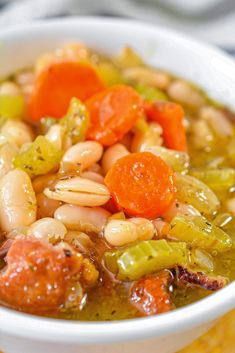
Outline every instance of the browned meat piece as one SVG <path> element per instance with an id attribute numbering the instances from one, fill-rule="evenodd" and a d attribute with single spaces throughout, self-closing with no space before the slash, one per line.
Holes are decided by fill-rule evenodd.
<path id="1" fill-rule="evenodd" d="M 60 246 L 54 246 L 44 241 L 31 238 L 22 238 L 14 240 L 8 252 L 6 259 L 7 265 L 0 273 L 0 301 L 7 305 L 16 309 L 37 314 L 54 312 L 58 311 L 63 304 L 68 301 L 67 296 L 71 295 L 72 284 L 77 284 L 81 278 L 81 283 L 89 285 L 97 279 L 98 273 L 92 264 L 80 254 L 72 251 L 68 249 L 64 249 Z M 80 290 L 79 295 L 82 300 L 82 293 Z M 77 303 L 79 298 L 76 298 Z"/>
<path id="2" fill-rule="evenodd" d="M 173 278 L 170 272 L 166 270 L 158 273 L 157 275 L 147 276 L 133 283 L 130 292 L 130 299 L 134 306 L 138 309 L 141 314 L 146 316 L 158 314 L 172 310 L 175 307 L 171 299 L 169 288 Z"/>
<path id="3" fill-rule="evenodd" d="M 190 271 L 187 269 L 183 267 L 178 267 L 177 274 L 177 276 L 179 281 L 187 284 L 201 287 L 207 290 L 215 291 L 224 287 L 227 283 L 227 282 L 226 278 L 219 276 L 215 277 L 209 276 L 208 275 L 201 272 L 196 272 Z"/>

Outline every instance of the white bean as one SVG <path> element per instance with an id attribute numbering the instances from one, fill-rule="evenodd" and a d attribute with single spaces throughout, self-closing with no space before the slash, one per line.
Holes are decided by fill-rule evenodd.
<path id="1" fill-rule="evenodd" d="M 187 82 L 182 80 L 175 80 L 175 81 L 171 83 L 168 90 L 168 94 L 172 99 L 189 106 L 195 109 L 199 109 L 200 108 L 204 105 L 205 101 L 205 100 L 202 94 L 195 88 Z"/>
<path id="2" fill-rule="evenodd" d="M 41 239 L 45 239 L 53 243 L 59 240 L 63 240 L 67 231 L 67 230 L 63 223 L 56 219 L 47 217 L 48 218 L 44 218 L 40 219 L 32 224 L 31 225 L 28 230 L 28 235 Z"/>
<path id="3" fill-rule="evenodd" d="M 123 246 L 127 244 L 131 243 L 137 240 L 145 240 L 152 239 L 155 233 L 155 228 L 153 224 L 148 220 L 144 218 L 131 218 L 127 220 L 112 219 L 107 223 L 104 229 L 104 236 L 108 243 L 114 246 Z"/>
<path id="4" fill-rule="evenodd" d="M 134 218 L 130 218 L 129 221 L 133 222 L 137 227 L 138 240 L 147 240 L 152 239 L 155 233 L 155 228 L 151 221 L 148 221 L 150 220 L 143 218 L 138 217 Z"/>
<path id="5" fill-rule="evenodd" d="M 226 116 L 220 110 L 210 106 L 206 106 L 202 108 L 201 109 L 199 113 L 200 118 L 205 119 L 209 124 L 215 132 L 221 136 L 231 136 L 233 133 L 233 128 L 232 124 Z"/>
<path id="6" fill-rule="evenodd" d="M 16 83 L 10 81 L 6 81 L 1 84 L 0 85 L 0 95 L 15 96 L 21 95 L 21 93 L 20 89 Z"/>
<path id="7" fill-rule="evenodd" d="M 90 171 L 86 171 L 82 173 L 81 172 L 81 177 L 84 178 L 88 178 L 86 179 L 92 180 L 98 183 L 103 184 L 104 184 L 104 177 L 101 175 L 95 172 Z"/>
<path id="8" fill-rule="evenodd" d="M 94 164 L 90 166 L 87 170 L 87 171 L 92 172 L 94 172 L 100 174 L 102 177 L 103 175 L 103 171 L 101 166 L 99 165 L 101 164 L 95 163 Z"/>
<path id="9" fill-rule="evenodd" d="M 0 147 L 0 178 L 3 176 L 12 169 L 12 164 L 13 158 L 17 155 L 18 151 L 18 149 L 15 144 L 11 143 L 6 143 Z"/>
<path id="10" fill-rule="evenodd" d="M 3 126 L 1 130 L 2 134 L 6 135 L 8 137 L 11 142 L 13 142 L 19 147 L 26 143 L 32 142 L 34 138 L 34 135 L 31 128 L 28 125 L 21 121 L 14 121 L 8 120 Z"/>
<path id="11" fill-rule="evenodd" d="M 74 177 L 72 178 L 58 181 L 53 187 L 52 189 L 46 188 L 43 193 L 49 198 L 67 203 L 75 204 L 75 205 L 92 207 L 95 206 L 100 206 L 104 204 L 109 200 L 110 196 L 109 191 L 106 186 L 98 183 L 91 180 L 79 177 Z"/>
<path id="12" fill-rule="evenodd" d="M 23 171 L 18 169 L 14 169 L 2 177 L 0 181 L 0 223 L 1 227 L 4 231 L 8 232 L 15 228 L 19 226 L 26 226 L 32 224 L 36 219 L 36 200 L 34 191 L 32 185 L 31 181 L 27 173 Z"/>
<path id="13" fill-rule="evenodd" d="M 54 216 L 57 220 L 61 221 L 66 227 L 67 229 L 74 230 L 78 230 L 84 232 L 93 232 L 97 233 L 101 232 L 103 228 L 111 214 L 107 211 L 100 207 L 93 207 L 91 208 L 87 207 L 83 207 L 69 204 L 65 204 L 60 207 L 55 211 Z"/>
<path id="14" fill-rule="evenodd" d="M 19 72 L 16 77 L 16 82 L 21 86 L 25 86 L 33 84 L 35 77 L 35 76 L 32 70 L 31 70 L 25 69 L 27 70 L 21 71 Z"/>
<path id="15" fill-rule="evenodd" d="M 117 160 L 129 154 L 129 152 L 125 146 L 119 143 L 112 145 L 111 147 L 107 148 L 103 155 L 102 162 L 102 167 L 105 174 L 109 171 L 110 168 L 114 165 Z"/>
<path id="16" fill-rule="evenodd" d="M 134 152 L 142 152 L 146 150 L 147 148 L 155 146 L 161 146 L 163 142 L 162 134 L 163 132 L 162 128 L 159 124 L 155 123 L 149 123 L 148 126 L 148 130 L 144 133 L 140 131 L 136 132 L 136 133 L 132 141 L 131 151 Z"/>
<path id="17" fill-rule="evenodd" d="M 37 58 L 35 65 L 35 74 L 38 75 L 54 61 L 55 57 L 56 56 L 52 53 L 45 53 L 41 55 Z"/>
<path id="18" fill-rule="evenodd" d="M 63 47 L 58 49 L 54 52 L 51 52 L 45 53 L 38 58 L 35 66 L 36 74 L 38 74 L 47 67 L 54 62 L 69 61 L 74 61 L 87 60 L 88 56 L 88 50 L 86 47 L 79 43 L 71 43 L 67 44 Z"/>
<path id="19" fill-rule="evenodd" d="M 47 139 L 49 141 L 57 148 L 61 150 L 63 147 L 63 142 L 65 130 L 64 129 L 60 124 L 53 124 L 49 129 L 46 135 L 45 136 Z"/>
<path id="20" fill-rule="evenodd" d="M 138 81 L 148 85 L 156 87 L 160 89 L 167 89 L 169 85 L 171 80 L 170 76 L 166 73 L 160 70 L 143 67 L 133 67 L 126 69 L 123 73 L 125 78 L 129 79 L 130 80 L 138 80 Z"/>
<path id="21" fill-rule="evenodd" d="M 123 246 L 130 243 L 135 242 L 138 238 L 138 234 L 136 225 L 132 222 L 113 219 L 113 220 L 109 221 L 104 230 L 104 236 L 105 238 L 108 243 L 114 246 Z"/>
<path id="22" fill-rule="evenodd" d="M 32 142 L 27 142 L 22 145 L 21 146 L 19 152 L 19 153 L 23 153 L 27 151 L 32 145 Z"/>
<path id="23" fill-rule="evenodd" d="M 8 136 L 4 135 L 5 134 L 0 133 L 0 146 L 2 146 L 7 143 L 9 143 L 9 139 Z"/>
<path id="24" fill-rule="evenodd" d="M 95 163 L 98 162 L 101 157 L 103 152 L 103 148 L 102 145 L 97 142 L 93 141 L 87 141 L 83 142 L 80 142 L 74 145 L 67 150 L 64 155 L 62 159 L 62 162 L 70 163 L 74 163 L 75 164 L 80 165 L 80 170 L 82 171 L 88 168 Z"/>
<path id="25" fill-rule="evenodd" d="M 191 126 L 192 138 L 193 145 L 197 148 L 204 148 L 208 146 L 213 140 L 214 139 L 212 131 L 208 124 L 208 122 L 202 119 L 198 119 L 194 121 L 193 121 Z"/>
<path id="26" fill-rule="evenodd" d="M 83 44 L 75 42 L 71 43 L 69 43 L 64 46 L 63 47 L 56 50 L 55 52 L 55 56 L 62 59 L 63 61 L 67 60 L 68 61 L 75 60 L 73 61 L 83 60 L 87 60 L 88 58 L 88 54 L 89 54 L 88 50 Z"/>

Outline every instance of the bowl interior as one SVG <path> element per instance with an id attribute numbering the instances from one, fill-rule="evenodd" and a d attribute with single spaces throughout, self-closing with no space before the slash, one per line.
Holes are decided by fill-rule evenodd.
<path id="1" fill-rule="evenodd" d="M 17 69 L 32 65 L 39 54 L 50 51 L 64 43 L 75 41 L 81 41 L 98 50 L 108 53 L 115 53 L 127 44 L 132 47 L 151 65 L 163 68 L 194 82 L 203 88 L 214 98 L 235 109 L 235 66 L 234 61 L 215 48 L 202 44 L 170 30 L 142 24 L 128 20 L 87 18 L 56 20 L 36 23 L 1 31 L 0 36 L 0 78 L 5 76 Z M 191 326 L 195 326 L 214 319 L 234 307 L 235 291 L 235 282 L 219 292 L 197 303 L 170 313 L 144 319 L 112 323 L 80 323 L 59 321 L 34 317 L 25 314 L 21 314 L 1 307 L 0 321 L 1 331 L 12 332 L 13 328 L 20 335 L 27 336 L 28 332 L 35 337 L 45 337 L 56 340 L 64 339 L 78 341 L 87 343 L 91 341 L 102 342 L 133 339 L 179 331 Z"/>

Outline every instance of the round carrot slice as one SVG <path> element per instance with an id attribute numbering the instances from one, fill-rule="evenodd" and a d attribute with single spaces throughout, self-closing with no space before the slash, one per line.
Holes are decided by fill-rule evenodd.
<path id="1" fill-rule="evenodd" d="M 132 87 L 124 85 L 117 85 L 106 89 L 98 93 L 85 102 L 90 114 L 91 122 L 91 127 L 88 132 L 88 138 L 94 140 L 98 141 L 105 146 L 109 146 L 122 139 L 122 138 L 134 125 L 138 119 L 143 116 L 143 103 L 140 96 Z"/>
<path id="2" fill-rule="evenodd" d="M 112 196 L 118 207 L 126 212 L 130 215 L 150 218 L 154 218 L 162 214 L 171 204 L 175 198 L 174 174 L 171 168 L 159 157 L 147 152 L 140 152 L 131 154 L 119 159 L 109 171 L 105 178 L 105 183 L 109 189 Z"/>
<path id="3" fill-rule="evenodd" d="M 93 68 L 89 64 L 74 62 L 58 62 L 52 64 L 40 73 L 36 80 L 31 98 L 29 104 L 29 116 L 37 121 L 46 116 L 51 116 L 57 118 L 61 118 L 66 112 L 71 99 L 74 97 L 79 98 L 82 102 L 105 87 Z"/>
<path id="4" fill-rule="evenodd" d="M 186 133 L 184 125 L 184 111 L 181 105 L 173 102 L 157 102 L 153 103 L 145 103 L 145 109 L 147 117 L 150 121 L 153 121 L 158 123 L 162 126 L 163 130 L 163 135 L 165 143 L 168 148 L 173 149 L 180 151 L 187 151 Z"/>

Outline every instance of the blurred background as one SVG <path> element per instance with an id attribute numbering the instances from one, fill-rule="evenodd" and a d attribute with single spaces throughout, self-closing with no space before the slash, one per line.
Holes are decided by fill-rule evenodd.
<path id="1" fill-rule="evenodd" d="M 211 42 L 223 48 L 235 56 L 235 0 L 0 0 L 0 29 L 6 27 L 35 19 L 62 16 L 97 15 L 102 16 L 113 16 L 134 18 L 143 20 L 147 22 L 154 23 L 177 29 L 206 41 Z"/>

